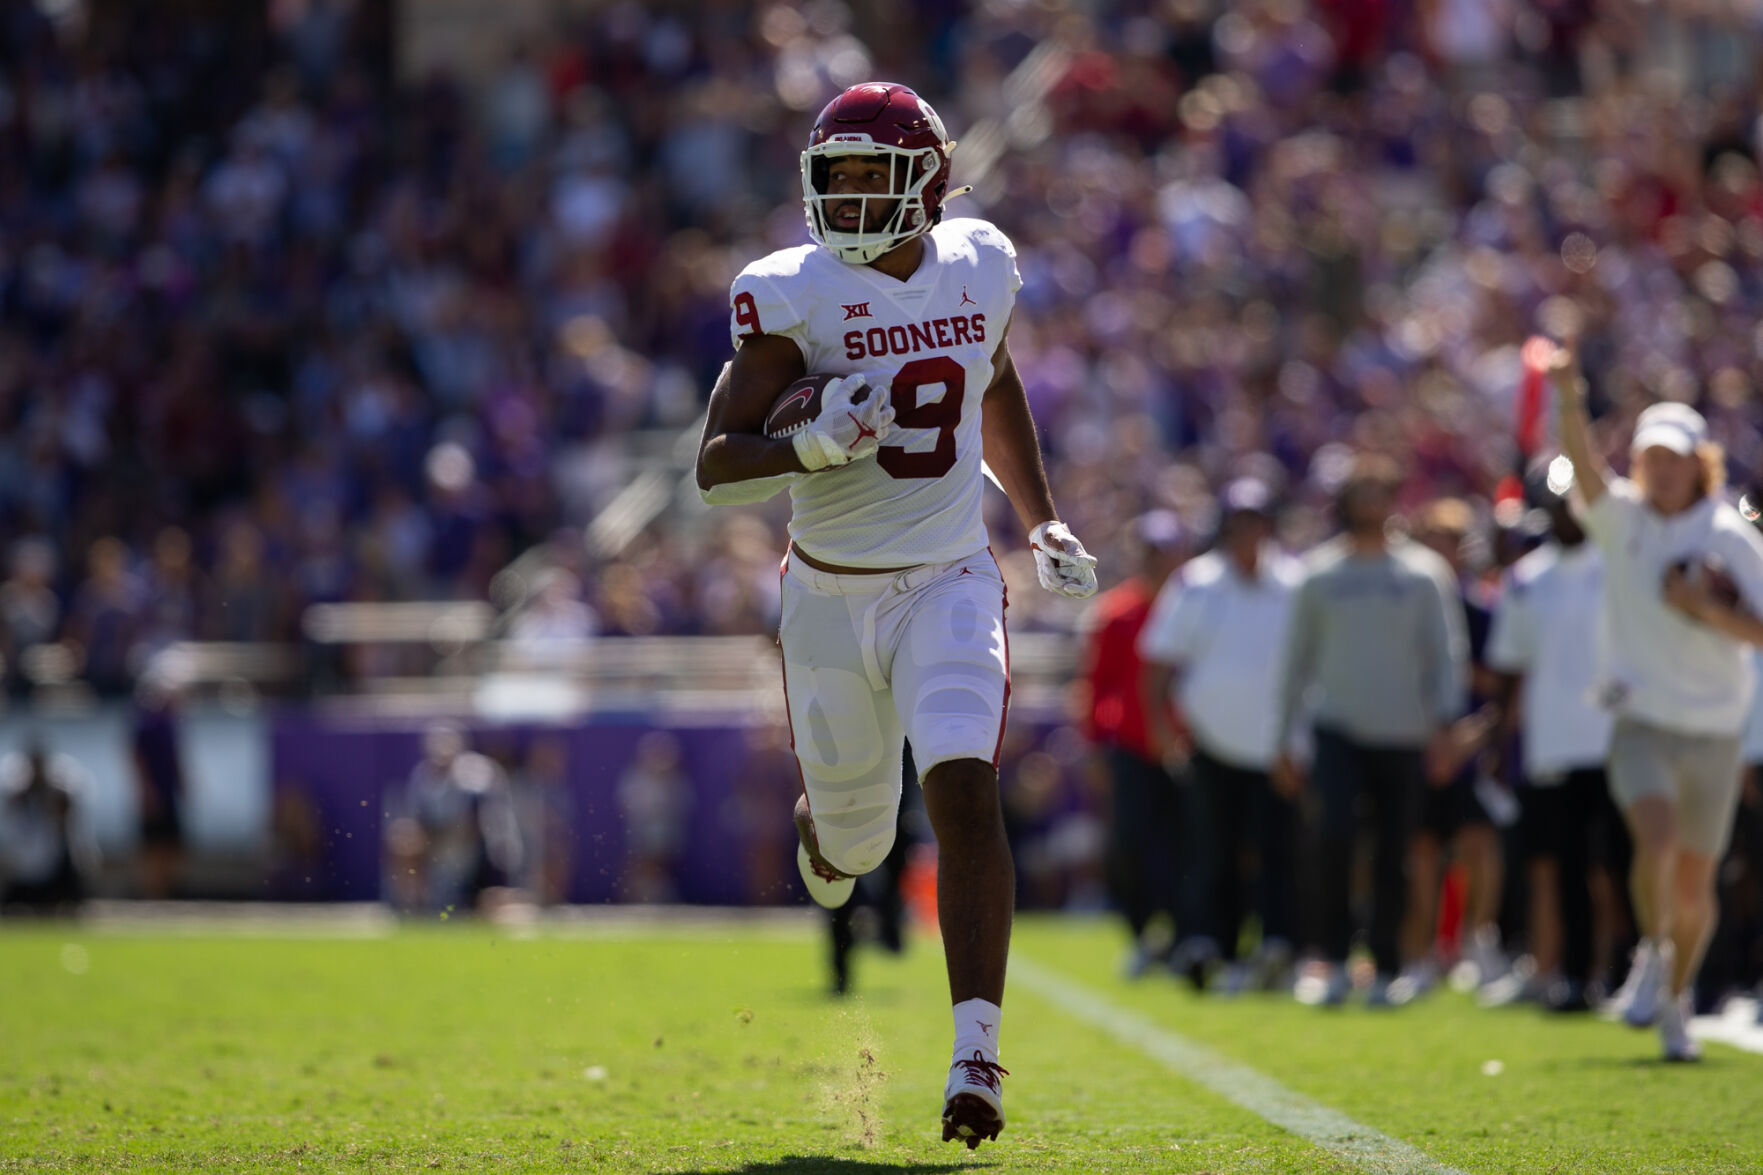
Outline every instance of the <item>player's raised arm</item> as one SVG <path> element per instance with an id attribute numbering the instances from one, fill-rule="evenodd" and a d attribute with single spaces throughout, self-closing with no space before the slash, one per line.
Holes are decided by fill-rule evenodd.
<path id="1" fill-rule="evenodd" d="M 1041 585 L 1049 591 L 1081 599 L 1096 592 L 1095 560 L 1069 530 L 1058 521 L 1023 383 L 1008 349 L 1008 322 L 1001 334 L 993 362 L 994 374 L 982 401 L 982 436 L 984 457 L 1011 502 L 1023 526 L 1028 530 Z"/>

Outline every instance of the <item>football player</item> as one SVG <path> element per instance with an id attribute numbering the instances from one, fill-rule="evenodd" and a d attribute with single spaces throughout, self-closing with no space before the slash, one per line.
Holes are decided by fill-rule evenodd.
<path id="1" fill-rule="evenodd" d="M 795 812 L 803 879 L 818 902 L 836 906 L 890 851 L 901 794 L 902 737 L 910 739 L 939 855 L 938 908 L 954 1012 L 955 1047 L 945 1091 L 942 1137 L 976 1147 L 1004 1125 L 997 1043 L 1015 884 L 1000 806 L 996 765 L 1009 690 L 1004 581 L 990 550 L 982 513 L 982 458 L 1005 490 L 1028 534 L 1042 587 L 1065 596 L 1085 598 L 1096 590 L 1095 561 L 1056 516 L 1023 387 L 1005 342 L 1020 280 L 1010 240 L 984 220 L 944 218 L 953 145 L 932 107 L 904 85 L 870 83 L 846 89 L 821 111 L 800 160 L 810 244 L 776 252 L 748 266 L 731 286 L 733 359 L 713 391 L 697 464 L 697 481 L 708 502 L 762 501 L 787 485 L 791 496 L 790 546 L 782 571 L 781 650 L 792 741 L 805 787 Z M 786 387 L 809 372 L 834 374 L 817 417 L 786 440 L 769 439 L 762 426 Z"/>

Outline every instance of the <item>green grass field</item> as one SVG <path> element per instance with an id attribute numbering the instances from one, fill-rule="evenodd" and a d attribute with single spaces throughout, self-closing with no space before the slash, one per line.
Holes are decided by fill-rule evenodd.
<path id="1" fill-rule="evenodd" d="M 938 944 L 920 937 L 902 959 L 862 955 L 854 998 L 825 996 L 817 925 L 782 928 L 716 924 L 517 937 L 479 925 L 418 928 L 370 939 L 197 936 L 60 926 L 0 926 L 0 1171 L 106 1170 L 744 1172 L 788 1175 L 981 1170 L 1040 1172 L 1297 1172 L 1408 1169 L 1348 1164 L 1189 1081 L 1140 1049 L 1104 1034 L 1025 983 L 1014 984 L 1006 1005 L 1007 1131 L 974 1153 L 939 1140 L 937 1117 L 951 1031 Z M 1023 919 L 1014 942 L 1015 955 L 1419 1150 L 1435 1164 L 1471 1172 L 1734 1172 L 1763 1170 L 1763 1058 L 1713 1044 L 1700 1067 L 1656 1064 L 1654 1037 L 1586 1019 L 1546 1019 L 1531 1011 L 1484 1012 L 1450 993 L 1397 1012 L 1309 1009 L 1275 996 L 1203 1001 L 1166 980 L 1118 981 L 1120 938 L 1110 923 Z"/>

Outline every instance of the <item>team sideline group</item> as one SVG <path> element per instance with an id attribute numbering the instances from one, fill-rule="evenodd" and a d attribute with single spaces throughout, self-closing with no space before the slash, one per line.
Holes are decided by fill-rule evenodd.
<path id="1" fill-rule="evenodd" d="M 1348 956 L 1364 923 L 1366 1003 L 1396 1007 L 1428 991 L 1459 961 L 1487 1004 L 1531 1001 L 1561 1012 L 1602 1007 L 1636 1027 L 1658 1025 L 1666 1059 L 1693 1060 L 1700 1050 L 1687 1033 L 1698 970 L 1717 923 L 1715 872 L 1731 840 L 1745 766 L 1763 756 L 1751 650 L 1763 601 L 1763 541 L 1721 493 L 1721 456 L 1692 408 L 1662 403 L 1642 414 L 1633 433 L 1630 478 L 1615 478 L 1581 443 L 1583 381 L 1563 348 L 1554 370 L 1564 454 L 1538 460 L 1485 539 L 1476 510 L 1460 499 L 1433 501 L 1398 520 L 1401 470 L 1386 457 L 1363 457 L 1337 491 L 1338 537 L 1297 561 L 1276 545 L 1277 509 L 1267 486 L 1245 478 L 1221 493 L 1216 534 L 1197 542 L 1166 512 L 1140 518 L 1138 573 L 1100 598 L 1088 624 L 1085 676 L 1092 737 L 1108 754 L 1114 790 L 1109 886 L 1132 934 L 1131 974 L 1162 964 L 1220 991 L 1291 985 L 1305 1002 L 1337 1006 L 1356 990 Z M 1437 934 L 1445 861 L 1461 866 L 1449 939 Z M 1526 954 L 1509 959 L 1502 940 L 1522 940 Z M 1704 1005 L 1723 993 L 1703 985 Z"/>

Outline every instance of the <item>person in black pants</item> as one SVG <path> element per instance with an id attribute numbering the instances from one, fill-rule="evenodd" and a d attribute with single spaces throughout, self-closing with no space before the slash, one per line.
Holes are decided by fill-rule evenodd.
<path id="1" fill-rule="evenodd" d="M 1295 932 L 1295 891 L 1293 873 L 1296 837 L 1296 809 L 1291 800 L 1275 791 L 1264 770 L 1231 765 L 1198 749 L 1191 765 L 1206 835 L 1213 838 L 1208 857 L 1210 876 L 1206 893 L 1211 938 L 1218 944 L 1225 967 L 1221 988 L 1230 995 L 1251 984 L 1270 989 L 1289 971 Z M 1260 921 L 1260 945 L 1247 962 L 1239 961 L 1239 940 L 1246 916 L 1252 909 Z"/>
<path id="2" fill-rule="evenodd" d="M 1326 958 L 1343 962 L 1349 955 L 1353 930 L 1350 894 L 1360 797 L 1369 803 L 1372 837 L 1372 897 L 1367 942 L 1377 968 L 1378 984 L 1369 996 L 1375 1004 L 1387 1001 L 1389 984 L 1400 961 L 1399 939 L 1407 886 L 1406 855 L 1426 782 L 1425 754 L 1418 748 L 1371 746 L 1329 727 L 1315 729 L 1315 755 L 1310 781 L 1319 802 L 1318 855 L 1319 943 Z M 1322 1002 L 1337 1003 L 1346 997 L 1339 988 L 1329 991 Z"/>
<path id="3" fill-rule="evenodd" d="M 1593 916 L 1590 885 L 1594 846 L 1608 835 L 1603 825 L 1609 813 L 1607 774 L 1602 767 L 1574 769 L 1553 785 L 1530 788 L 1525 797 L 1521 837 L 1534 871 L 1539 862 L 1552 869 L 1559 910 L 1560 971 L 1552 977 L 1546 959 L 1539 958 L 1538 975 L 1544 979 L 1537 994 L 1540 1003 L 1551 1010 L 1569 1012 L 1589 1010 L 1588 984 L 1593 972 Z M 1533 952 L 1538 947 L 1533 927 Z"/>
<path id="4" fill-rule="evenodd" d="M 1205 962 L 1216 951 L 1205 949 L 1199 896 L 1204 857 L 1190 842 L 1194 823 L 1182 809 L 1191 792 L 1184 779 L 1189 740 L 1164 679 L 1157 679 L 1141 648 L 1151 612 L 1168 594 L 1181 592 L 1181 567 L 1189 551 L 1184 530 L 1173 513 L 1154 509 L 1133 522 L 1134 573 L 1099 597 L 1084 618 L 1084 642 L 1075 708 L 1085 713 L 1084 732 L 1105 761 L 1110 788 L 1108 841 L 1105 860 L 1107 891 L 1124 918 L 1131 948 L 1124 967 L 1127 977 L 1139 977 L 1153 966 L 1185 962 L 1191 978 L 1203 983 Z M 1162 917 L 1174 924 L 1167 942 L 1153 926 Z"/>
<path id="5" fill-rule="evenodd" d="M 1456 769 L 1431 779 L 1422 796 L 1416 833 L 1409 848 L 1410 892 L 1403 931 L 1404 995 L 1421 995 L 1434 987 L 1451 960 L 1440 958 L 1436 942 L 1441 889 L 1448 861 L 1461 865 L 1466 883 L 1462 919 L 1461 955 L 1473 968 L 1478 986 L 1500 979 L 1510 969 L 1502 949 L 1498 922 L 1504 885 L 1504 862 L 1499 832 L 1477 789 L 1478 768 L 1470 749 L 1493 733 L 1497 712 L 1489 703 L 1496 689 L 1496 677 L 1485 666 L 1485 652 L 1492 621 L 1492 599 L 1468 564 L 1476 523 L 1475 511 L 1463 499 L 1449 498 L 1430 503 L 1421 513 L 1413 536 L 1449 563 L 1459 583 L 1471 665 L 1469 706 L 1460 728 L 1472 741 L 1462 748 L 1464 762 Z"/>
<path id="6" fill-rule="evenodd" d="M 1467 673 L 1467 644 L 1455 580 L 1448 565 L 1433 552 L 1388 532 L 1401 475 L 1388 457 L 1360 457 L 1340 490 L 1337 508 L 1345 534 L 1311 553 L 1297 595 L 1282 672 L 1275 780 L 1289 795 L 1304 787 L 1304 776 L 1291 751 L 1291 734 L 1306 708 L 1313 716 L 1316 748 L 1311 781 L 1318 807 L 1318 946 L 1332 966 L 1328 979 L 1300 985 L 1299 999 L 1331 1006 L 1345 1001 L 1353 986 L 1346 966 L 1351 942 L 1350 894 L 1359 800 L 1367 800 L 1373 829 L 1373 882 L 1369 942 L 1378 973 L 1366 999 L 1374 1007 L 1402 1002 L 1392 989 L 1400 963 L 1399 932 L 1406 903 L 1406 855 L 1427 775 L 1453 768 L 1457 743 L 1452 727 L 1463 710 Z"/>
<path id="7" fill-rule="evenodd" d="M 1593 968 L 1595 918 L 1590 883 L 1611 838 L 1627 839 L 1610 798 L 1604 765 L 1609 752 L 1612 718 L 1596 701 L 1604 579 L 1603 557 L 1573 518 L 1565 496 L 1571 482 L 1570 466 L 1559 461 L 1533 471 L 1526 481 L 1526 497 L 1550 518 L 1551 541 L 1523 558 L 1507 571 L 1487 646 L 1487 664 L 1496 675 L 1502 731 L 1522 730 L 1521 773 L 1506 765 L 1508 778 L 1522 776 L 1519 839 L 1530 890 L 1528 940 L 1535 967 L 1529 975 L 1520 970 L 1483 989 L 1478 999 L 1489 1006 L 1527 999 L 1559 1011 L 1586 1010 Z M 1605 910 L 1606 926 L 1617 921 L 1615 909 Z M 1622 891 L 1619 871 L 1610 898 Z"/>
<path id="8" fill-rule="evenodd" d="M 1188 836 L 1190 857 L 1202 883 L 1195 903 L 1201 918 L 1199 941 L 1221 957 L 1225 965 L 1219 987 L 1227 993 L 1283 984 L 1294 949 L 1295 927 L 1292 870 L 1296 819 L 1293 798 L 1275 791 L 1267 773 L 1275 758 L 1275 717 L 1266 701 L 1278 693 L 1278 674 L 1301 568 L 1273 544 L 1272 494 L 1263 482 L 1247 478 L 1232 483 L 1220 497 L 1220 526 L 1213 549 L 1188 564 L 1163 590 L 1138 640 L 1138 650 L 1148 669 L 1147 699 L 1175 698 L 1191 735 Z M 1249 963 L 1239 961 L 1239 943 L 1252 892 L 1261 938 Z"/>

